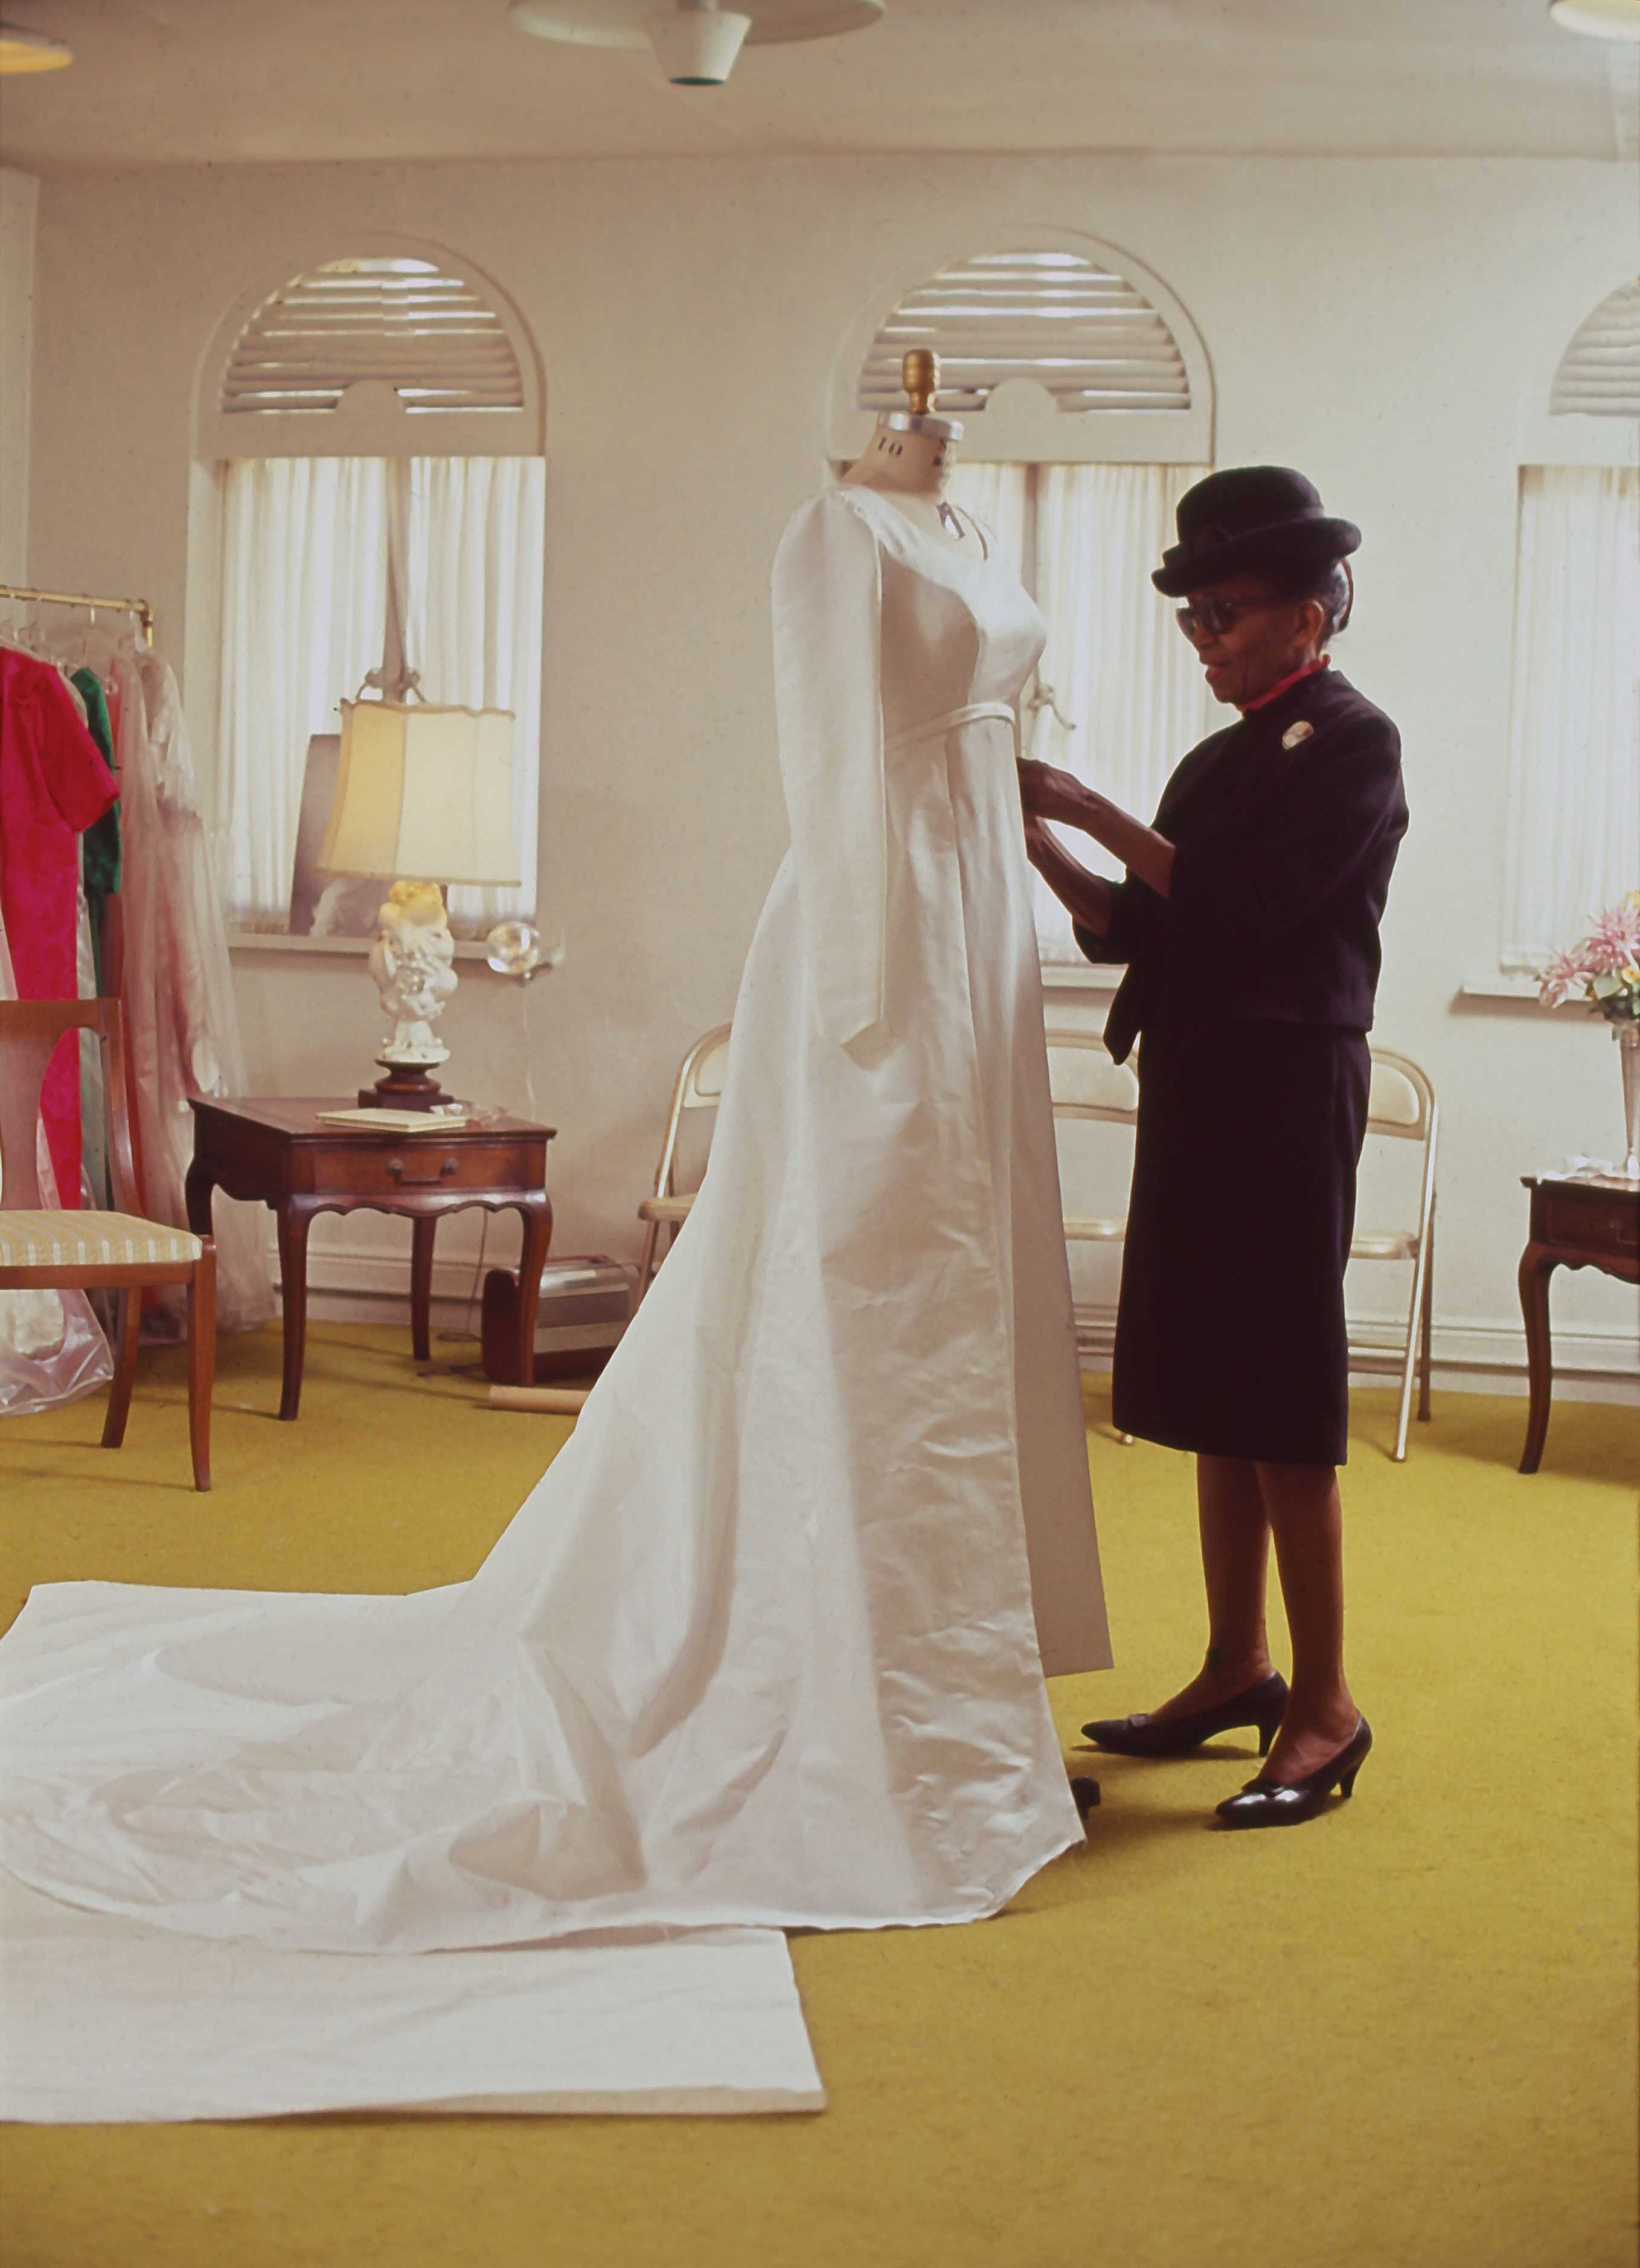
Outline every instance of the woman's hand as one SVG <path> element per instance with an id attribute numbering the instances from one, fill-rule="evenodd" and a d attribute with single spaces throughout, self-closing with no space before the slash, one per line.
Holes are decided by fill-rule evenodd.
<path id="1" fill-rule="evenodd" d="M 1067 772 L 1031 760 L 1020 760 L 1018 768 L 1029 857 L 1057 895 L 1070 904 L 1053 873 L 1044 867 L 1031 841 L 1031 823 L 1050 821 L 1069 825 L 1090 836 L 1159 897 L 1169 897 L 1174 851 L 1171 840 L 1136 820 Z M 1046 849 L 1060 860 L 1070 858 L 1055 837 L 1043 836 Z M 1072 872 L 1086 875 L 1086 871 L 1070 860 Z"/>
<path id="2" fill-rule="evenodd" d="M 1092 799 L 1090 792 L 1070 773 L 1035 761 L 1021 760 L 1018 765 L 1022 801 L 1027 818 L 1057 821 L 1075 825 L 1084 824 Z"/>
<path id="3" fill-rule="evenodd" d="M 1027 814 L 1023 827 L 1027 860 L 1061 903 L 1094 935 L 1104 936 L 1108 930 L 1113 900 L 1109 883 L 1088 871 L 1069 854 L 1041 818 Z"/>

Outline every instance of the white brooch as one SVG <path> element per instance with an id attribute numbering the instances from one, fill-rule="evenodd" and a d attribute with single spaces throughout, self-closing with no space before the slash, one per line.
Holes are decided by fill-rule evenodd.
<path id="1" fill-rule="evenodd" d="M 1299 720 L 1290 726 L 1282 736 L 1281 746 L 1285 750 L 1291 750 L 1313 735 L 1313 727 L 1308 721 Z"/>

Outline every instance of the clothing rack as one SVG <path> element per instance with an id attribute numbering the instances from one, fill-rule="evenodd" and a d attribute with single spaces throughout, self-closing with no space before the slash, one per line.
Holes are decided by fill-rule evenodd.
<path id="1" fill-rule="evenodd" d="M 66 593 L 0 584 L 0 598 L 85 608 L 94 612 L 99 609 L 136 615 L 143 635 L 151 647 L 153 642 L 153 608 L 145 599 L 104 597 L 81 593 Z"/>

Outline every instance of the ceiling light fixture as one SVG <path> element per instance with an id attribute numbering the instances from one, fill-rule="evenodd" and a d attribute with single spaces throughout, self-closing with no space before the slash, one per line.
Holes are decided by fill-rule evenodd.
<path id="1" fill-rule="evenodd" d="M 683 85 L 717 85 L 726 82 L 753 20 L 746 14 L 720 9 L 717 0 L 678 0 L 675 6 L 657 11 L 645 18 L 644 30 L 662 70 L 671 84 Z"/>
<path id="2" fill-rule="evenodd" d="M 44 72 L 64 69 L 73 61 L 73 52 L 66 41 L 46 33 L 32 31 L 9 23 L 0 22 L 0 76 Z"/>
<path id="3" fill-rule="evenodd" d="M 1640 42 L 1640 0 L 1550 0 L 1548 12 L 1552 19 L 1563 28 L 1595 38 L 1616 41 Z"/>
<path id="4" fill-rule="evenodd" d="M 750 0 L 751 14 L 719 7 L 717 0 L 675 0 L 675 5 L 657 9 L 653 0 L 511 0 L 508 17 L 517 28 L 545 40 L 572 45 L 653 50 L 669 81 L 679 85 L 720 85 L 727 79 L 742 47 L 786 43 L 841 34 L 876 24 L 885 12 L 886 0 Z"/>

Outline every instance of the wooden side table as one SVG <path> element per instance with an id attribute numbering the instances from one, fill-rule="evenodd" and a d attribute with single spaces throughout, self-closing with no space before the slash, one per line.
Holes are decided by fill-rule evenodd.
<path id="1" fill-rule="evenodd" d="M 1519 1471 L 1531 1474 L 1538 1469 L 1547 1432 L 1552 1386 L 1548 1281 L 1556 1266 L 1577 1268 L 1592 1265 L 1629 1284 L 1640 1283 L 1640 1189 L 1618 1177 L 1522 1176 L 1522 1185 L 1530 1191 L 1530 1237 L 1519 1263 L 1519 1282 L 1527 1341 L 1530 1394 L 1528 1428 Z"/>
<path id="2" fill-rule="evenodd" d="M 431 1273 L 437 1225 L 445 1215 L 472 1206 L 518 1212 L 523 1224 L 516 1377 L 527 1383 L 532 1375 L 534 1329 L 541 1278 L 551 1239 L 552 1212 L 546 1186 L 546 1153 L 555 1130 L 500 1115 L 409 1136 L 321 1123 L 316 1113 L 352 1106 L 352 1098 L 195 1100 L 195 1151 L 184 1185 L 189 1225 L 195 1233 L 210 1233 L 213 1189 L 270 1206 L 276 1217 L 283 1307 L 283 1366 L 280 1418 L 295 1419 L 299 1404 L 305 1350 L 307 1232 L 316 1213 L 367 1209 L 410 1218 L 413 1225 L 411 1284 L 413 1348 L 416 1359 L 429 1359 Z"/>

